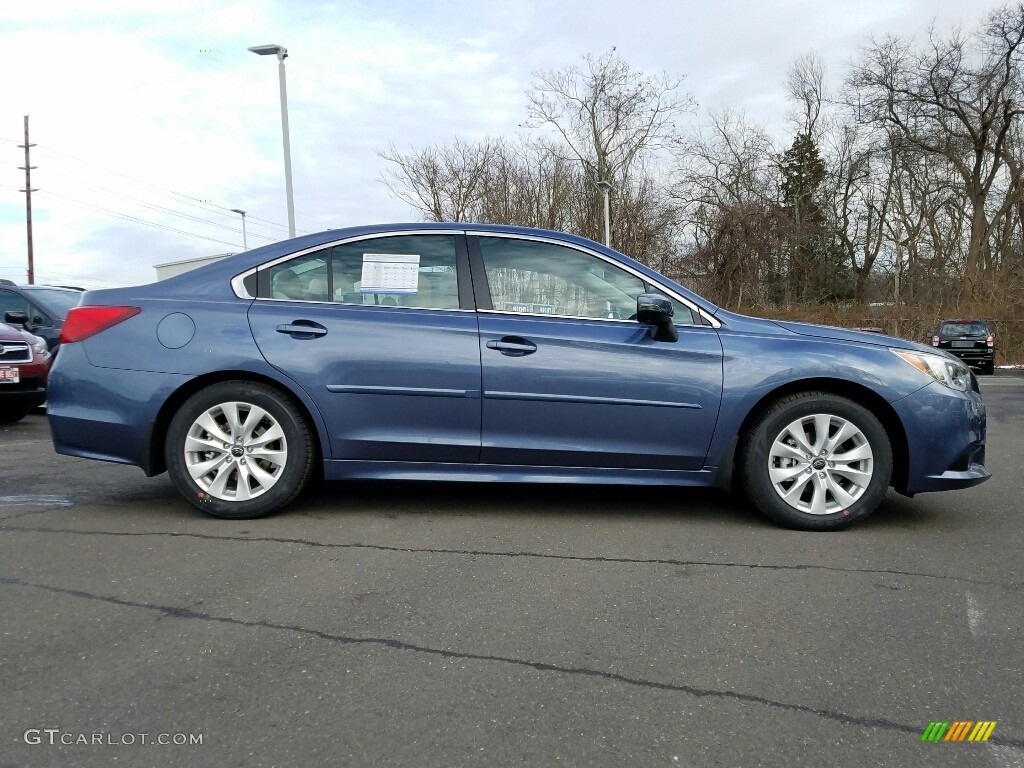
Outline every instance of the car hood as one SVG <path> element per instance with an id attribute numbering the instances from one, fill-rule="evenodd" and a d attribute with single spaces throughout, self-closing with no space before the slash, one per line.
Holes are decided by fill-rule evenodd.
<path id="1" fill-rule="evenodd" d="M 5 341 L 11 342 L 16 341 L 27 341 L 26 337 L 31 335 L 14 326 L 6 324 L 0 323 L 0 342 Z"/>
<path id="2" fill-rule="evenodd" d="M 772 323 L 786 330 L 802 335 L 814 337 L 871 344 L 875 345 L 920 351 L 924 352 L 946 354 L 933 347 L 919 343 L 887 335 L 829 326 L 783 321 L 771 320 Z"/>

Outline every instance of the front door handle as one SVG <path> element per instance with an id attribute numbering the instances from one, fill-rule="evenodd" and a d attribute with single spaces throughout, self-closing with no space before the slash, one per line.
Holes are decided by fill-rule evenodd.
<path id="1" fill-rule="evenodd" d="M 496 350 L 507 356 L 524 356 L 536 352 L 537 346 L 526 339 L 516 336 L 506 336 L 499 340 L 491 340 L 486 343 L 487 348 Z"/>
<path id="2" fill-rule="evenodd" d="M 327 334 L 327 328 L 317 323 L 306 320 L 297 320 L 290 324 L 283 324 L 276 327 L 277 332 L 291 335 L 295 339 L 305 340 L 323 336 Z"/>

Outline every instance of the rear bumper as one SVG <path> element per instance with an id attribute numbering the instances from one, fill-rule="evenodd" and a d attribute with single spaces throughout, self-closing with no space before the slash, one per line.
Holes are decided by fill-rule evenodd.
<path id="1" fill-rule="evenodd" d="M 85 359 L 83 344 L 63 344 L 50 373 L 47 410 L 54 447 L 57 453 L 73 456 L 136 465 L 144 468 L 148 465 L 150 425 L 155 421 L 161 405 L 174 389 L 190 377 L 183 375 L 94 367 Z M 74 372 L 73 376 L 64 372 L 70 369 Z"/>
<path id="2" fill-rule="evenodd" d="M 908 438 L 908 467 L 906 487 L 897 489 L 906 494 L 966 488 L 982 483 L 992 476 L 985 465 L 986 411 L 979 392 L 960 393 L 936 382 L 892 404 L 905 425 Z"/>
<path id="3" fill-rule="evenodd" d="M 994 349 L 955 349 L 950 348 L 942 350 L 951 354 L 967 364 L 974 364 L 985 363 L 994 361 Z"/>

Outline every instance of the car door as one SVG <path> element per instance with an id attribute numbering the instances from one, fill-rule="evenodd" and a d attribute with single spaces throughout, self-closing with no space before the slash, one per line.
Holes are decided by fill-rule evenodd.
<path id="1" fill-rule="evenodd" d="M 249 310 L 249 321 L 257 344 L 269 363 L 302 385 L 316 403 L 326 421 L 333 459 L 408 461 L 477 462 L 480 443 L 480 368 L 477 319 L 472 309 L 464 236 L 459 232 L 430 232 L 357 239 L 277 262 L 259 270 L 258 297 Z"/>
<path id="2" fill-rule="evenodd" d="M 676 302 L 679 340 L 671 344 L 652 340 L 649 327 L 630 319 L 636 310 L 636 297 L 648 289 L 642 278 L 598 254 L 539 239 L 479 234 L 469 240 L 480 314 L 480 349 L 483 379 L 481 462 L 495 464 L 689 470 L 702 468 L 716 421 L 722 393 L 722 348 L 717 333 L 681 302 Z"/>

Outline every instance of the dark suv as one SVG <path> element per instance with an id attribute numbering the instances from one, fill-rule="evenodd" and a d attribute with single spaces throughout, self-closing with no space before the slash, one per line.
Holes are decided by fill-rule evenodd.
<path id="1" fill-rule="evenodd" d="M 941 322 L 931 341 L 932 345 L 950 353 L 962 360 L 966 364 L 979 367 L 982 373 L 992 374 L 994 370 L 995 344 L 995 330 L 988 321 L 977 319 L 949 319 Z"/>
<path id="2" fill-rule="evenodd" d="M 23 326 L 29 332 L 45 339 L 51 352 L 59 342 L 60 332 L 63 321 L 69 309 L 77 305 L 82 294 L 81 290 L 68 287 L 37 285 L 17 285 L 9 280 L 0 279 L 0 322 Z"/>

